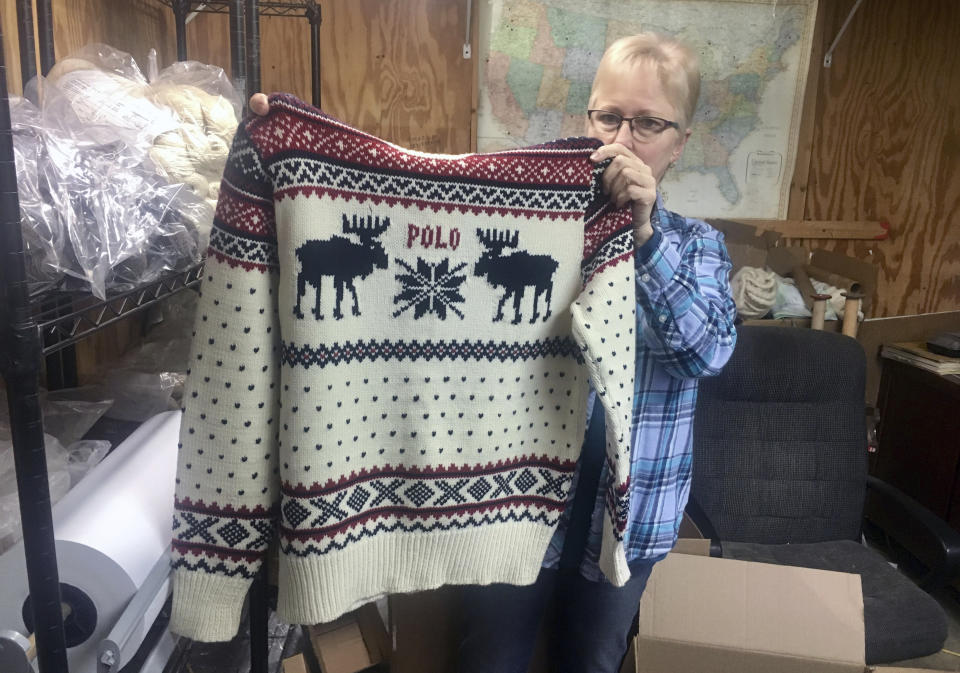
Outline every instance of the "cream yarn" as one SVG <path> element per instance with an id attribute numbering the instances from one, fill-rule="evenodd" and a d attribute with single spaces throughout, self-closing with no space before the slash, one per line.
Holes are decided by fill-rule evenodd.
<path id="1" fill-rule="evenodd" d="M 742 267 L 731 279 L 731 289 L 738 312 L 742 318 L 761 318 L 768 313 L 776 300 L 777 290 L 777 277 L 774 272 L 756 267 Z"/>
<path id="2" fill-rule="evenodd" d="M 219 194 L 219 182 L 238 122 L 233 107 L 227 99 L 209 93 L 195 86 L 161 83 L 151 87 L 147 97 L 156 103 L 171 108 L 181 121 L 179 129 L 156 137 L 150 156 L 171 181 L 184 183 L 200 196 L 205 198 L 214 206 Z"/>

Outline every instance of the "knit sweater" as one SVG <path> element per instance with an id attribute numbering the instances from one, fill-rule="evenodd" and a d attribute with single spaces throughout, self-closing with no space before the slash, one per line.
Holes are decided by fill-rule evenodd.
<path id="1" fill-rule="evenodd" d="M 231 638 L 237 631 L 244 596 L 275 535 L 280 542 L 278 615 L 290 623 L 322 623 L 385 593 L 425 590 L 445 584 L 532 583 L 563 509 L 584 433 L 584 408 L 591 383 L 607 415 L 607 509 L 601 567 L 618 586 L 630 578 L 622 543 L 626 522 L 636 314 L 630 210 L 613 210 L 600 190 L 600 168 L 587 158 L 600 143 L 584 137 L 484 155 L 435 155 L 408 151 L 350 127 L 289 96 L 273 96 L 268 116 L 245 121 L 236 134 L 223 177 L 197 314 L 182 424 L 173 530 L 174 601 L 171 629 L 206 642 Z"/>

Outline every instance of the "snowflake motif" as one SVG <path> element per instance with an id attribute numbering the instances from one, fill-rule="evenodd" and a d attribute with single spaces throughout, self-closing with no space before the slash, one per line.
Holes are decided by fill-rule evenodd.
<path id="1" fill-rule="evenodd" d="M 460 292 L 460 286 L 466 281 L 466 275 L 455 275 L 465 267 L 465 262 L 449 270 L 449 260 L 445 259 L 436 264 L 431 264 L 418 257 L 416 270 L 402 260 L 396 260 L 408 273 L 397 274 L 396 278 L 401 284 L 403 289 L 394 297 L 394 303 L 403 305 L 393 313 L 393 318 L 414 307 L 414 318 L 418 319 L 428 313 L 434 313 L 442 320 L 446 320 L 447 308 L 464 320 L 464 313 L 454 305 L 466 301 Z"/>

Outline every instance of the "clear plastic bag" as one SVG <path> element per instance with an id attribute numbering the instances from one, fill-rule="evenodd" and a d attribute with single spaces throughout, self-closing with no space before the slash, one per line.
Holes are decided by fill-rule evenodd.
<path id="1" fill-rule="evenodd" d="M 105 458 L 111 448 L 111 442 L 104 440 L 80 440 L 69 445 L 66 452 L 67 462 L 67 469 L 71 480 L 70 485 L 71 489 L 94 467 Z"/>
<path id="2" fill-rule="evenodd" d="M 102 374 L 101 395 L 110 397 L 115 401 L 109 412 L 110 417 L 122 420 L 143 422 L 161 412 L 179 408 L 186 377 L 186 372 L 190 346 L 190 326 L 181 324 L 181 332 L 167 339 L 152 339 L 152 335 L 137 348 L 126 354 Z"/>
<path id="3" fill-rule="evenodd" d="M 178 407 L 173 398 L 174 392 L 183 387 L 185 376 L 172 372 L 143 372 L 121 366 L 109 373 L 103 381 L 101 390 L 113 398 L 114 403 L 109 412 L 110 418 L 126 421 L 144 422 L 155 415 Z"/>
<path id="4" fill-rule="evenodd" d="M 65 274 L 68 288 L 78 286 L 104 299 L 107 289 L 125 290 L 156 279 L 166 273 L 184 270 L 199 261 L 206 242 L 199 229 L 209 230 L 214 205 L 205 194 L 196 196 L 187 184 L 171 182 L 158 171 L 148 156 L 157 137 L 180 128 L 181 122 L 171 109 L 149 99 L 150 88 L 130 56 L 102 45 L 92 45 L 55 66 L 50 77 L 28 87 L 34 97 L 43 99 L 40 109 L 20 100 L 13 106 L 12 117 L 18 161 L 18 180 L 33 291 L 47 288 Z"/>
<path id="5" fill-rule="evenodd" d="M 178 127 L 156 137 L 149 156 L 157 168 L 171 183 L 182 183 L 215 208 L 220 182 L 227 156 L 241 113 L 241 99 L 221 68 L 193 61 L 173 63 L 152 77 L 146 96 L 154 103 L 171 111 L 178 121 Z"/>
<path id="6" fill-rule="evenodd" d="M 112 446 L 109 441 L 79 439 L 112 405 L 112 400 L 104 398 L 94 385 L 41 394 L 41 404 L 44 427 L 44 442 L 51 502 L 56 503 L 94 466 L 106 456 Z M 15 471 L 15 463 L 5 393 L 0 389 L 0 554 L 21 538 L 18 490 Z"/>
<path id="7" fill-rule="evenodd" d="M 64 389 L 42 393 L 41 404 L 44 430 L 59 440 L 63 445 L 70 446 L 79 441 L 93 426 L 98 420 L 109 412 L 114 400 L 103 394 L 102 389 L 96 386 L 85 386 L 77 388 Z"/>
<path id="8" fill-rule="evenodd" d="M 135 150 L 146 152 L 156 136 L 177 127 L 178 121 L 169 109 L 152 101 L 148 95 L 149 85 L 131 55 L 103 44 L 92 43 L 75 52 L 55 65 L 45 79 L 39 82 L 38 98 L 45 113 L 53 115 L 55 122 L 75 116 L 82 124 L 109 130 L 113 138 L 118 138 Z M 110 142 L 110 138 L 100 138 L 100 142 Z M 68 106 L 72 114 L 65 113 Z"/>
<path id="9" fill-rule="evenodd" d="M 12 443 L 6 428 L 0 430 L 0 553 L 16 543 L 22 535 L 20 520 L 19 502 Z M 47 463 L 48 480 L 51 502 L 56 503 L 69 491 L 71 484 L 71 477 L 68 465 L 68 452 L 56 438 L 45 434 L 44 438 Z"/>
<path id="10" fill-rule="evenodd" d="M 189 86 L 197 88 L 206 94 L 223 100 L 212 101 L 210 107 L 216 112 L 215 108 L 225 104 L 233 109 L 233 117 L 232 128 L 224 125 L 219 132 L 214 127 L 213 131 L 233 135 L 242 112 L 242 99 L 223 69 L 217 66 L 194 61 L 178 61 L 159 71 L 150 81 L 151 88 L 157 90 L 165 86 Z M 216 119 L 207 119 L 208 125 Z M 220 118 L 225 125 L 228 120 Z M 226 115 L 226 111 L 220 111 L 220 114 Z"/>
<path id="11" fill-rule="evenodd" d="M 80 132 L 64 136 L 47 128 L 45 132 L 46 155 L 38 170 L 50 203 L 55 204 L 69 243 L 61 264 L 64 273 L 87 284 L 96 296 L 104 299 L 107 287 L 122 291 L 155 279 L 166 272 L 182 270 L 199 261 L 201 250 L 195 221 L 206 221 L 209 207 L 181 185 L 171 185 L 143 164 L 143 154 L 129 144 L 118 141 L 108 145 L 89 141 Z"/>
<path id="12" fill-rule="evenodd" d="M 56 63 L 49 73 L 49 77 L 55 80 L 70 72 L 78 70 L 95 69 L 120 77 L 130 82 L 146 86 L 147 81 L 135 60 L 130 54 L 101 43 L 90 43 L 71 54 L 70 56 Z"/>
<path id="13" fill-rule="evenodd" d="M 10 102 L 13 125 L 13 139 L 27 273 L 30 292 L 35 293 L 53 288 L 63 276 L 61 261 L 64 257 L 67 241 L 66 230 L 53 202 L 47 198 L 41 184 L 40 167 L 45 150 L 39 109 L 26 99 L 11 96 Z"/>

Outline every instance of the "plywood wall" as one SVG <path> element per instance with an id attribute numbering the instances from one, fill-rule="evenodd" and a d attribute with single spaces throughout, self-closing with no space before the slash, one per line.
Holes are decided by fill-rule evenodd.
<path id="1" fill-rule="evenodd" d="M 432 152 L 460 153 L 470 151 L 474 109 L 475 61 L 461 58 L 466 26 L 466 2 L 457 0 L 327 0 L 322 3 L 321 46 L 322 109 L 346 122 L 385 139 L 415 149 Z M 309 24 L 303 18 L 265 17 L 261 19 L 262 58 L 261 68 L 262 88 L 266 91 L 287 91 L 311 101 L 310 44 Z M 190 57 L 222 65 L 229 70 L 229 51 L 226 15 L 200 15 L 188 26 L 188 50 Z"/>
<path id="2" fill-rule="evenodd" d="M 51 0 L 54 23 L 54 45 L 57 58 L 62 58 L 90 42 L 102 42 L 133 55 L 142 68 L 146 67 L 147 52 L 152 48 L 156 48 L 161 62 L 168 63 L 176 58 L 173 17 L 171 11 L 154 0 Z M 0 0 L 0 8 L 4 41 L 4 59 L 7 66 L 8 89 L 13 93 L 22 92 L 17 37 L 16 0 Z"/>
<path id="3" fill-rule="evenodd" d="M 920 4 L 905 0 L 873 0 L 862 5 L 834 52 L 832 68 L 820 69 L 806 189 L 802 197 L 802 215 L 809 220 L 878 220 L 890 222 L 890 239 L 876 242 L 801 242 L 811 247 L 824 246 L 875 263 L 879 274 L 873 314 L 882 317 L 960 309 L 960 34 L 960 4 L 954 0 L 925 0 Z M 855 0 L 821 1 L 826 45 L 834 39 Z"/>
<path id="4" fill-rule="evenodd" d="M 321 45 L 322 107 L 331 114 L 381 137 L 415 149 L 434 152 L 470 152 L 475 113 L 475 61 L 461 58 L 466 26 L 466 0 L 326 0 L 322 4 Z M 175 60 L 175 37 L 172 11 L 154 0 L 53 0 L 56 51 L 59 59 L 89 42 L 104 42 L 128 52 L 145 68 L 147 51 L 156 47 L 162 66 Z M 288 91 L 310 101 L 311 95 L 309 23 L 303 18 L 263 17 L 261 21 L 262 55 L 262 87 L 267 91 Z M 188 24 L 188 57 L 229 69 L 229 44 L 226 15 L 200 14 Z M 16 42 L 15 0 L 0 0 L 5 40 L 4 48 L 10 91 L 21 91 Z"/>

